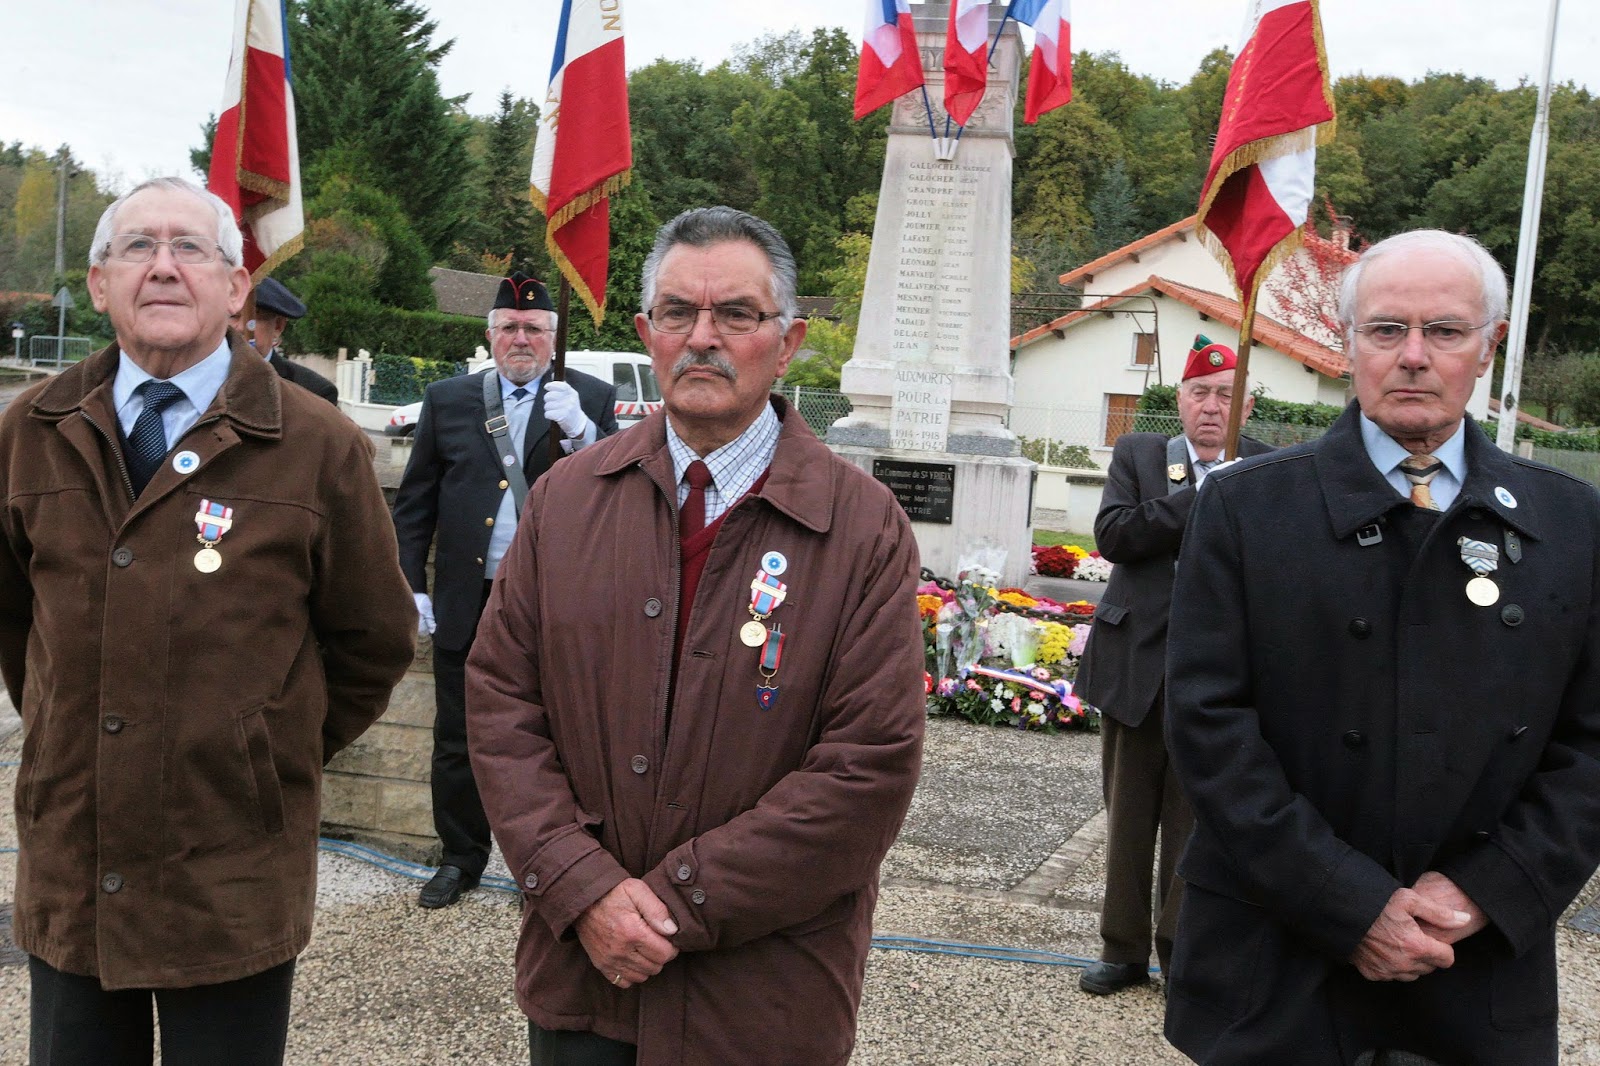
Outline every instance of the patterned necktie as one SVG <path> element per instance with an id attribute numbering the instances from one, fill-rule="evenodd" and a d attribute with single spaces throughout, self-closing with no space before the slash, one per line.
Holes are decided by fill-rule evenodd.
<path id="1" fill-rule="evenodd" d="M 686 541 L 703 529 L 706 523 L 705 504 L 705 491 L 713 482 L 712 475 L 704 462 L 697 459 L 686 468 L 685 475 L 690 487 L 683 506 L 680 510 L 680 542 Z"/>
<path id="2" fill-rule="evenodd" d="M 1433 499 L 1428 485 L 1443 467 L 1443 463 L 1430 454 L 1413 454 L 1401 462 L 1400 469 L 1411 486 L 1410 498 L 1417 507 L 1435 511 L 1441 510 Z"/>
<path id="3" fill-rule="evenodd" d="M 127 461 L 136 496 L 141 493 L 166 455 L 168 448 L 162 412 L 184 395 L 180 388 L 167 381 L 148 380 L 137 389 L 143 394 L 144 405 L 128 438 Z"/>
<path id="4" fill-rule="evenodd" d="M 1197 487 L 1203 481 L 1205 477 L 1217 463 L 1219 460 L 1197 460 L 1194 464 L 1194 482 Z"/>

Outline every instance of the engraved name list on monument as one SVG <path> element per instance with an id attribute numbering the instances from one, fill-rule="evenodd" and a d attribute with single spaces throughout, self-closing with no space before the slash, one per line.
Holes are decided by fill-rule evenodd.
<path id="1" fill-rule="evenodd" d="M 967 361 L 974 310 L 974 245 L 971 237 L 978 184 L 993 169 L 983 165 L 921 161 L 911 163 L 898 242 L 893 302 L 893 353 L 898 364 L 890 430 L 892 448 L 943 451 L 947 443 L 953 365 Z"/>

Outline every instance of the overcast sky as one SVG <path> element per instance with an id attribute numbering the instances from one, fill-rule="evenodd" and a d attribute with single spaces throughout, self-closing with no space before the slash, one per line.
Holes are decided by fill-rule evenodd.
<path id="1" fill-rule="evenodd" d="M 201 123 L 219 108 L 228 60 L 233 3 L 228 0 L 11 0 L 0 39 L 0 140 L 53 149 L 64 141 L 86 163 L 120 184 L 158 174 L 188 172 L 188 150 L 199 142 Z M 1325 37 L 1335 76 L 1359 71 L 1415 79 L 1434 69 L 1487 76 L 1503 86 L 1538 77 L 1550 0 L 1460 0 L 1448 5 L 1420 0 L 1337 0 L 1323 4 Z M 841 25 L 858 41 L 867 0 L 625 0 L 629 67 L 636 68 L 661 56 L 713 66 L 763 34 Z M 548 77 L 560 1 L 438 0 L 428 4 L 440 26 L 439 37 L 456 41 L 440 72 L 445 95 L 469 95 L 469 111 L 490 114 L 503 87 L 520 96 L 540 97 Z M 1181 84 L 1214 46 L 1237 47 L 1246 0 L 1076 0 L 1073 30 L 1074 50 L 1116 51 L 1138 72 Z M 1555 78 L 1600 90 L 1600 2 L 1568 0 L 1562 6 L 1555 61 Z"/>

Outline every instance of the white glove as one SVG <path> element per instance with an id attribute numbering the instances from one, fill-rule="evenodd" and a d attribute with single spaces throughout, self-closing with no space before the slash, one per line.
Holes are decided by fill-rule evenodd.
<path id="1" fill-rule="evenodd" d="M 567 382 L 551 380 L 543 387 L 544 415 L 549 421 L 557 425 L 567 437 L 577 438 L 583 435 L 589 420 L 582 410 L 578 393 Z"/>
<path id="2" fill-rule="evenodd" d="M 1217 463 L 1207 471 L 1201 483 L 1201 487 L 1215 475 L 1226 468 L 1238 462 L 1237 458 L 1222 461 Z"/>
<path id="3" fill-rule="evenodd" d="M 435 632 L 437 627 L 432 603 L 430 597 L 425 593 L 413 593 L 418 615 L 418 635 L 431 635 Z"/>

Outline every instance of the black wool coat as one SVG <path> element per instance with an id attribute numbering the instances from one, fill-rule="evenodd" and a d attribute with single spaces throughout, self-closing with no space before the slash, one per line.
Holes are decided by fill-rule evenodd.
<path id="1" fill-rule="evenodd" d="M 437 538 L 433 600 L 436 621 L 435 646 L 458 651 L 470 646 L 482 601 L 485 558 L 505 486 L 501 455 L 485 425 L 487 419 L 482 392 L 482 372 L 435 382 L 426 391 L 410 457 L 392 509 L 402 568 L 414 592 L 428 592 L 426 566 L 430 544 Z M 570 369 L 564 379 L 578 392 L 582 409 L 596 427 L 598 440 L 617 433 L 615 385 Z M 523 465 L 529 486 L 550 467 L 548 420 L 544 417 L 542 396 L 536 396 L 526 432 Z"/>
<path id="2" fill-rule="evenodd" d="M 1076 694 L 1130 729 L 1140 725 L 1154 706 L 1164 677 L 1167 633 L 1175 565 L 1187 520 L 1197 495 L 1192 468 L 1186 463 L 1180 480 L 1171 479 L 1167 458 L 1169 438 L 1156 433 L 1129 433 L 1117 439 L 1094 528 L 1098 551 L 1116 566 L 1099 604 L 1075 683 Z M 1267 444 L 1241 436 L 1238 453 L 1245 458 L 1271 451 Z"/>
<path id="3" fill-rule="evenodd" d="M 1566 473 L 1501 453 L 1469 418 L 1465 424 L 1468 477 L 1451 509 L 1431 520 L 1390 487 L 1366 454 L 1354 403 L 1324 438 L 1222 472 L 1198 499 L 1179 560 L 1168 661 L 1167 745 L 1198 822 L 1179 869 L 1186 883 L 1168 999 L 1166 1034 L 1200 1063 L 1348 1063 L 1367 1046 L 1402 1048 L 1448 1063 L 1556 1063 L 1555 923 L 1600 862 L 1600 493 Z M 1455 964 L 1411 983 L 1367 982 L 1347 961 L 1393 892 L 1431 869 L 1449 877 L 1488 914 L 1490 926 L 1455 945 Z M 1499 600 L 1485 607 L 1468 600 L 1460 537 L 1497 546 Z"/>

